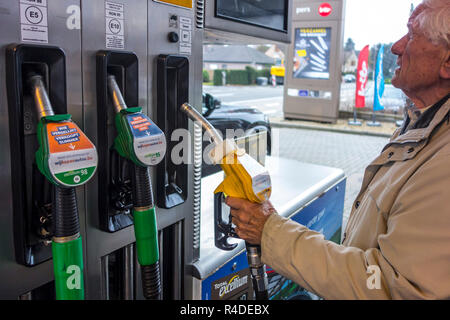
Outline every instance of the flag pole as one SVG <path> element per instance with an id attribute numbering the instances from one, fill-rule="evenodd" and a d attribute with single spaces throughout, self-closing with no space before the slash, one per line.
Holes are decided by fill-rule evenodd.
<path id="1" fill-rule="evenodd" d="M 353 115 L 353 120 L 350 119 L 348 122 L 349 125 L 353 125 L 360 126 L 362 125 L 361 121 L 358 121 L 357 119 L 357 115 L 356 106 L 354 106 Z"/>

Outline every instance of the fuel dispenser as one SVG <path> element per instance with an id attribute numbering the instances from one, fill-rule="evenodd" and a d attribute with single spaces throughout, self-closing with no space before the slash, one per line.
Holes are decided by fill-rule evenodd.
<path id="1" fill-rule="evenodd" d="M 201 127 L 192 125 L 184 115 L 179 112 L 180 105 L 186 101 L 194 105 L 201 105 L 202 75 L 202 46 L 203 34 L 196 16 L 196 7 L 203 5 L 201 1 L 148 1 L 147 57 L 148 73 L 148 96 L 150 108 L 148 114 L 157 124 L 165 134 L 167 141 L 166 157 L 156 166 L 155 197 L 158 208 L 157 216 L 160 233 L 162 286 L 164 299 L 189 299 L 193 288 L 192 265 L 199 258 L 200 236 L 200 223 L 202 134 Z"/>
<path id="2" fill-rule="evenodd" d="M 6 55 L 7 73 L 11 78 L 7 84 L 9 108 L 11 112 L 10 120 L 11 136 L 20 137 L 17 144 L 18 170 L 18 178 L 23 177 L 27 169 L 23 162 L 31 161 L 30 154 L 35 151 L 34 162 L 32 166 L 33 188 L 32 193 L 34 208 L 28 218 L 19 212 L 15 223 L 16 230 L 15 235 L 16 257 L 19 262 L 30 266 L 49 258 L 49 247 L 42 247 L 51 240 L 51 250 L 53 259 L 56 299 L 84 299 L 83 253 L 76 193 L 75 188 L 88 182 L 95 173 L 97 164 L 97 154 L 95 146 L 71 119 L 71 115 L 66 113 L 65 56 L 60 48 L 29 45 L 13 45 L 8 47 Z M 36 111 L 34 115 L 37 123 L 35 141 L 14 130 L 20 129 L 21 113 L 33 106 Z M 25 232 L 27 227 L 37 228 L 37 235 L 48 242 L 30 241 L 30 232 Z M 24 190 L 17 190 L 16 197 L 21 197 L 25 194 Z M 58 105 L 56 115 L 51 103 L 51 99 Z M 47 95 L 47 88 L 51 88 L 51 95 Z M 25 187 L 16 184 L 17 189 Z M 40 211 L 41 215 L 35 213 L 36 209 Z M 36 225 L 37 216 L 40 224 Z"/>
<path id="3" fill-rule="evenodd" d="M 147 1 L 135 0 L 118 1 L 102 0 L 97 1 L 80 0 L 82 26 L 81 31 L 82 81 L 82 99 L 86 133 L 92 138 L 97 147 L 99 159 L 98 173 L 90 184 L 86 186 L 86 203 L 87 217 L 85 226 L 87 235 L 86 252 L 87 283 L 86 294 L 88 299 L 103 300 L 128 300 L 143 299 L 141 269 L 138 259 L 133 212 L 133 162 L 121 156 L 114 146 L 118 132 L 116 126 L 116 113 L 108 90 L 108 75 L 114 76 L 125 103 L 129 109 L 141 107 L 143 113 L 154 119 L 148 100 L 147 41 L 147 9 L 148 5 Z M 155 168 L 149 168 L 153 186 L 155 186 Z M 160 231 L 158 231 L 158 242 L 160 243 Z M 159 225 L 161 220 L 157 217 Z"/>

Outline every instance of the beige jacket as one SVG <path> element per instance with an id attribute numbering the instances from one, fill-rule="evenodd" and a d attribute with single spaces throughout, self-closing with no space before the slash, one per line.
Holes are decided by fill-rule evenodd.
<path id="1" fill-rule="evenodd" d="M 293 221 L 274 214 L 270 216 L 264 227 L 262 238 L 262 260 L 276 271 L 325 299 L 450 299 L 450 127 L 448 115 L 450 108 L 450 99 L 431 117 L 428 109 L 425 114 L 432 120 L 426 128 L 410 129 L 400 136 L 401 129 L 397 130 L 381 153 L 366 169 L 361 190 L 354 203 L 341 245 L 324 240 L 323 236 Z M 377 290 L 376 274 L 381 276 Z"/>

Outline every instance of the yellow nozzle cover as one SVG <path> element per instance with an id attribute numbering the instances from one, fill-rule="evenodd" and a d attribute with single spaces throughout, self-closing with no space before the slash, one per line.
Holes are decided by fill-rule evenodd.
<path id="1" fill-rule="evenodd" d="M 266 184 L 266 187 L 262 189 L 258 187 L 259 192 L 255 194 L 254 182 L 252 177 L 244 166 L 241 161 L 247 162 L 247 166 L 250 167 L 248 163 L 250 161 L 254 161 L 253 166 L 257 165 L 262 166 L 241 150 L 235 150 L 234 152 L 230 153 L 222 159 L 221 164 L 220 164 L 225 174 L 225 179 L 216 189 L 214 193 L 222 192 L 230 196 L 250 200 L 248 201 L 259 203 L 263 202 L 269 198 L 271 193 L 270 177 L 266 174 L 257 176 L 263 178 L 263 185 Z"/>

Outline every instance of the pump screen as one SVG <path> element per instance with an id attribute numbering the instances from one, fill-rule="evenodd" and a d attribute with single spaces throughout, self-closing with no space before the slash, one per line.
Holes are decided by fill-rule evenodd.
<path id="1" fill-rule="evenodd" d="M 328 80 L 330 77 L 329 64 L 330 60 L 331 42 L 331 27 L 321 27 L 319 28 L 299 28 L 295 29 L 294 57 L 293 70 L 293 78 L 302 79 L 324 79 Z"/>
<path id="2" fill-rule="evenodd" d="M 255 25 L 270 29 L 273 29 L 278 31 L 287 32 L 288 0 L 216 0 L 216 16 L 219 17 L 236 21 L 243 23 Z"/>

